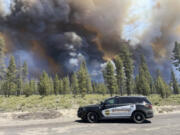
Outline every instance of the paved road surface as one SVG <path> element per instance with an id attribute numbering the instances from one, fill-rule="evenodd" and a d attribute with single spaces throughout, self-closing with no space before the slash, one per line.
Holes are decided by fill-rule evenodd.
<path id="1" fill-rule="evenodd" d="M 0 124 L 0 135 L 180 135 L 180 114 L 167 114 L 165 115 L 154 116 L 156 117 L 150 120 L 152 121 L 147 121 L 143 124 L 136 124 L 128 120 L 103 121 L 99 123 L 95 124 L 83 123 L 83 122 L 79 120 L 75 121 L 63 122 L 58 122 L 42 124 L 35 123 L 33 124 L 21 126 L 11 125 L 13 126 L 1 126 Z"/>

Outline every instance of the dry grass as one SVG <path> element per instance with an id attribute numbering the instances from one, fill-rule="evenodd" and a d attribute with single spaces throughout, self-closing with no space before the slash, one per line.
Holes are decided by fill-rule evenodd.
<path id="1" fill-rule="evenodd" d="M 9 98 L 2 96 L 0 96 L 0 112 L 22 111 L 34 112 L 38 111 L 51 110 L 55 110 L 68 109 L 77 108 L 80 106 L 82 106 L 92 104 L 96 104 L 111 96 L 107 95 L 98 95 L 92 94 L 94 95 L 85 95 L 87 96 L 83 98 L 79 96 L 78 95 L 75 99 L 72 95 L 63 95 L 53 96 L 55 95 L 43 97 L 36 95 L 28 97 L 22 96 L 18 97 L 14 96 L 9 97 Z M 160 96 L 156 95 L 152 95 L 148 97 L 152 104 L 157 106 L 170 105 L 180 105 L 180 95 L 174 95 L 166 99 L 162 99 Z"/>

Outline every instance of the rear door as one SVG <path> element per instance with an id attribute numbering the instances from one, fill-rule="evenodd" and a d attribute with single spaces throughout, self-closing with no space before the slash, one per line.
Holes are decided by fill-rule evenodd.
<path id="1" fill-rule="evenodd" d="M 114 107 L 112 111 L 117 115 L 115 116 L 122 117 L 130 117 L 132 113 L 136 108 L 136 106 L 131 99 L 132 98 L 126 97 L 122 97 L 118 98 L 118 103 L 115 108 Z"/>
<path id="2" fill-rule="evenodd" d="M 135 104 L 133 104 L 131 100 L 129 99 L 131 98 L 125 97 L 121 97 L 117 98 L 114 98 L 114 101 L 110 100 L 108 102 L 110 101 L 112 103 L 113 101 L 113 104 L 106 104 L 103 110 L 102 111 L 102 115 L 103 113 L 104 117 L 110 117 L 114 118 L 118 117 L 116 118 L 130 117 L 132 113 L 136 108 Z"/>

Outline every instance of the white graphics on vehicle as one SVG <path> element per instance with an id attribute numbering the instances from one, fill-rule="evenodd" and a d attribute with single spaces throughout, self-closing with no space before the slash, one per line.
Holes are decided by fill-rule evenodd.
<path id="1" fill-rule="evenodd" d="M 102 113 L 104 116 L 105 117 L 122 117 L 131 116 L 134 111 L 135 109 L 136 111 L 136 105 L 132 104 L 133 105 L 129 105 L 119 106 L 103 110 Z"/>

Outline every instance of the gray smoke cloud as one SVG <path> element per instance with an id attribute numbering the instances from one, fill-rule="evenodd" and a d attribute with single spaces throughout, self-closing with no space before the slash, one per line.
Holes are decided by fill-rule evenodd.
<path id="1" fill-rule="evenodd" d="M 86 60 L 90 72 L 95 79 L 102 73 L 98 72 L 94 72 L 101 69 L 101 64 L 104 63 L 103 56 L 104 51 L 99 49 L 96 44 L 93 40 L 97 37 L 98 33 L 104 33 L 103 36 L 108 35 L 110 36 L 112 32 L 113 33 L 118 35 L 117 30 L 117 26 L 121 32 L 121 21 L 118 21 L 124 17 L 126 8 L 129 3 L 126 0 L 113 2 L 109 0 L 105 2 L 102 0 L 97 1 L 91 0 L 84 1 L 60 0 L 0 0 L 0 25 L 1 23 L 0 29 L 1 33 L 8 38 L 12 42 L 8 42 L 8 46 L 11 50 L 10 53 L 19 54 L 22 58 L 25 52 L 27 52 L 29 59 L 34 59 L 35 63 L 30 65 L 36 65 L 41 68 L 38 71 L 46 67 L 54 66 L 56 64 L 60 65 L 64 71 L 62 72 L 71 72 L 77 70 L 82 60 Z M 114 14 L 119 11 L 119 16 Z M 115 22 L 117 22 L 116 26 L 112 24 Z M 90 26 L 91 24 L 92 28 L 86 28 Z M 46 62 L 47 59 L 50 62 Z"/>
<path id="2" fill-rule="evenodd" d="M 156 65 L 155 68 L 157 68 L 161 70 L 165 79 L 168 80 L 168 79 L 170 75 L 170 70 L 174 68 L 171 63 L 173 62 L 171 61 L 172 55 L 172 49 L 173 51 L 175 41 L 180 41 L 180 19 L 179 15 L 180 9 L 180 1 L 178 0 L 157 0 L 154 5 L 152 9 L 151 14 L 149 20 L 149 27 L 144 31 L 143 35 L 140 39 L 140 44 L 142 45 L 149 50 L 150 55 L 148 57 L 147 55 L 147 51 L 145 51 L 147 56 L 148 62 L 151 68 L 149 69 L 155 69 L 150 65 Z M 152 70 L 153 74 L 155 71 Z M 152 47 L 152 49 L 149 48 Z M 178 74 L 177 77 L 179 77 Z"/>
<path id="3" fill-rule="evenodd" d="M 180 0 L 146 0 L 151 1 L 155 4 L 150 8 L 147 18 L 143 18 L 144 14 L 139 14 L 135 17 L 131 16 L 131 10 L 137 6 L 136 3 L 144 3 L 139 0 L 135 1 L 131 0 L 83 0 L 0 0 L 0 31 L 8 40 L 8 49 L 10 53 L 16 53 L 20 51 L 19 55 L 23 56 L 26 51 L 29 57 L 36 58 L 35 63 L 41 70 L 45 67 L 54 67 L 58 64 L 57 68 L 61 67 L 64 72 L 68 73 L 78 69 L 78 67 L 82 60 L 86 60 L 90 71 L 95 79 L 102 73 L 96 71 L 101 71 L 101 65 L 105 62 L 104 59 L 111 59 L 119 52 L 119 46 L 125 42 L 128 44 L 127 40 L 135 38 L 137 42 L 130 41 L 131 45 L 134 50 L 135 59 L 135 63 L 138 63 L 138 59 L 139 53 L 143 53 L 146 57 L 152 73 L 158 68 L 163 72 L 172 68 L 170 59 L 174 41 L 179 41 L 180 27 L 180 18 L 178 15 L 180 8 Z M 148 23 L 147 27 L 141 30 L 141 35 L 135 34 L 133 38 L 128 39 L 126 35 L 127 30 L 125 30 L 126 26 L 132 24 L 137 24 L 140 19 Z M 134 26 L 131 28 L 135 31 L 136 27 Z M 167 76 L 167 78 L 169 77 L 169 72 Z M 129 21 L 128 18 L 132 18 Z M 150 66 L 152 65 L 158 65 L 156 66 Z"/>
<path id="4" fill-rule="evenodd" d="M 150 24 L 149 28 L 145 31 L 143 36 L 141 40 L 141 44 L 148 45 L 152 45 L 153 48 L 156 53 L 156 57 L 163 58 L 170 58 L 171 53 L 174 46 L 174 42 L 180 40 L 179 36 L 180 34 L 179 28 L 180 24 L 180 19 L 179 15 L 180 9 L 180 1 L 178 0 L 171 0 L 173 1 L 167 0 L 157 0 L 156 4 L 153 8 L 152 12 L 151 13 Z"/>

